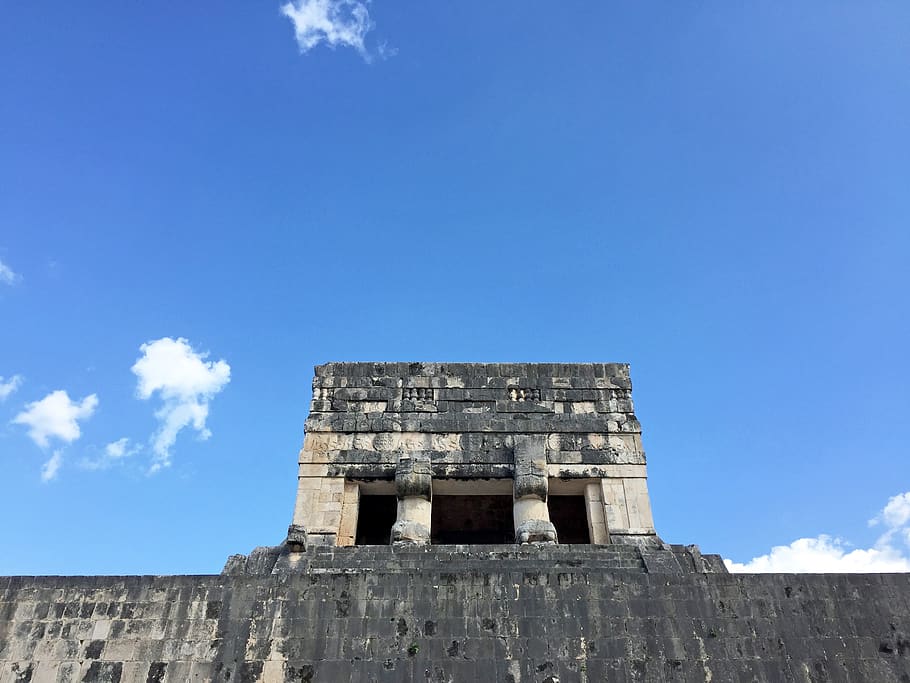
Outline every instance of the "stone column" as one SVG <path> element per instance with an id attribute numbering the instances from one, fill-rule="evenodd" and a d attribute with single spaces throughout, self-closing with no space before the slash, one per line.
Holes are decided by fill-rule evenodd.
<path id="1" fill-rule="evenodd" d="M 632 544 L 642 546 L 655 546 L 661 543 L 654 528 L 647 488 L 647 480 L 643 477 L 618 477 L 601 479 L 602 494 L 611 544 Z"/>
<path id="2" fill-rule="evenodd" d="M 535 543 L 557 543 L 556 529 L 550 520 L 547 503 L 548 485 L 546 454 L 546 438 L 542 435 L 523 435 L 515 437 L 514 456 L 514 495 L 513 512 L 516 543 L 522 544 Z"/>
<path id="3" fill-rule="evenodd" d="M 337 543 L 340 546 L 351 546 L 355 545 L 357 527 L 359 512 L 359 505 L 360 491 L 359 486 L 355 483 L 349 482 L 345 482 L 341 517 Z"/>
<path id="4" fill-rule="evenodd" d="M 599 481 L 595 483 L 590 483 L 585 486 L 584 492 L 590 544 L 606 544 L 610 543 L 609 531 L 606 522 L 605 506 L 603 500 L 602 487 Z"/>
<path id="5" fill-rule="evenodd" d="M 393 545 L 428 545 L 431 541 L 431 531 L 432 472 L 428 455 L 412 453 L 401 455 L 396 468 L 397 519 L 392 528 L 391 541 Z"/>
<path id="6" fill-rule="evenodd" d="M 345 485 L 345 477 L 327 476 L 327 466 L 302 464 L 300 468 L 301 474 L 298 479 L 298 492 L 292 524 L 289 528 L 286 542 L 294 550 L 301 550 L 306 547 L 315 546 L 336 546 L 341 517 Z"/>

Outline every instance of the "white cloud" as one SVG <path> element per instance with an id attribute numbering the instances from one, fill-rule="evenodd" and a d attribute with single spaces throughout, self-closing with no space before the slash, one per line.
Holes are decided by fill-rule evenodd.
<path id="1" fill-rule="evenodd" d="M 18 282 L 22 277 L 16 273 L 0 260 L 0 283 L 12 285 Z"/>
<path id="2" fill-rule="evenodd" d="M 801 538 L 786 546 L 774 546 L 769 554 L 757 557 L 743 564 L 725 560 L 727 566 L 732 572 L 779 573 L 820 573 L 831 572 L 846 573 L 881 572 L 901 572 L 910 571 L 910 560 L 898 549 L 888 545 L 866 549 L 850 549 L 842 540 L 825 535 L 821 535 L 816 538 Z"/>
<path id="3" fill-rule="evenodd" d="M 131 368 L 138 379 L 137 392 L 139 398 L 148 399 L 157 392 L 163 404 L 155 414 L 161 424 L 153 438 L 152 447 L 156 458 L 150 472 L 154 472 L 170 464 L 172 448 L 180 431 L 186 427 L 193 427 L 202 439 L 207 439 L 212 434 L 206 427 L 210 401 L 230 380 L 230 366 L 223 359 L 215 362 L 205 360 L 209 354 L 196 352 L 186 339 L 165 337 L 142 345 L 140 349 L 142 355 Z"/>
<path id="4" fill-rule="evenodd" d="M 893 529 L 905 526 L 910 522 L 910 492 L 907 492 L 891 497 L 879 515 L 869 521 L 870 526 L 874 526 L 880 523 L 884 523 L 889 529 Z"/>
<path id="5" fill-rule="evenodd" d="M 0 376 L 0 402 L 6 399 L 20 387 L 22 383 L 22 379 L 20 375 L 15 375 L 7 380 L 2 376 Z"/>
<path id="6" fill-rule="evenodd" d="M 56 450 L 48 461 L 43 464 L 41 471 L 41 478 L 43 482 L 47 482 L 53 480 L 57 475 L 62 463 L 62 451 Z"/>
<path id="7" fill-rule="evenodd" d="M 725 559 L 725 563 L 731 572 L 763 572 L 804 573 L 844 572 L 849 573 L 876 572 L 910 572 L 910 558 L 906 550 L 893 541 L 897 538 L 910 547 L 910 491 L 890 498 L 882 510 L 868 523 L 871 527 L 882 523 L 887 528 L 870 549 L 854 548 L 843 540 L 822 534 L 815 538 L 801 538 L 788 545 L 774 546 L 768 554 L 757 557 L 745 563 L 738 563 Z"/>
<path id="8" fill-rule="evenodd" d="M 135 450 L 128 450 L 129 439 L 125 437 L 107 444 L 105 448 L 105 454 L 108 458 L 117 459 L 125 457 L 135 452 Z"/>
<path id="9" fill-rule="evenodd" d="M 52 438 L 68 443 L 75 441 L 81 435 L 79 420 L 90 418 L 98 404 L 97 395 L 92 394 L 77 402 L 71 400 L 66 391 L 58 390 L 49 394 L 39 401 L 30 403 L 13 419 L 13 423 L 27 425 L 29 435 L 36 444 L 46 448 Z M 54 470 L 59 467 L 59 460 Z"/>
<path id="10" fill-rule="evenodd" d="M 141 448 L 137 445 L 130 445 L 130 438 L 124 437 L 106 445 L 103 450 L 97 457 L 91 458 L 84 458 L 79 462 L 79 466 L 85 469 L 92 470 L 100 470 L 109 468 L 115 463 L 123 461 L 127 458 L 139 452 Z"/>
<path id="11" fill-rule="evenodd" d="M 371 57 L 365 46 L 365 36 L 373 27 L 367 6 L 369 0 L 292 0 L 281 6 L 281 12 L 291 20 L 294 26 L 295 36 L 301 52 L 305 53 L 323 42 L 333 49 L 337 46 L 350 47 L 358 51 L 366 61 L 370 61 Z"/>

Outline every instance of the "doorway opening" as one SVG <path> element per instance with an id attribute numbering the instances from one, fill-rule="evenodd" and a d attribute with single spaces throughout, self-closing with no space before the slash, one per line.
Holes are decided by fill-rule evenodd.
<path id="1" fill-rule="evenodd" d="M 432 505 L 431 530 L 431 544 L 447 545 L 452 544 L 513 544 L 515 540 L 513 513 L 513 499 L 511 495 L 434 495 Z"/>
<path id="2" fill-rule="evenodd" d="M 391 530 L 396 520 L 397 514 L 397 499 L 395 495 L 366 495 L 360 494 L 355 545 L 390 545 Z"/>
<path id="3" fill-rule="evenodd" d="M 559 544 L 591 544 L 588 525 L 586 504 L 584 495 L 552 495 L 548 495 L 548 507 L 551 521 L 556 529 Z"/>

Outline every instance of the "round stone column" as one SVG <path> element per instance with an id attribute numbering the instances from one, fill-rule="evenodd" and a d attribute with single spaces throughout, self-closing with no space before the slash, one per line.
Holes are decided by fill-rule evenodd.
<path id="1" fill-rule="evenodd" d="M 557 544 L 557 535 L 555 527 L 550 520 L 549 511 L 547 504 L 548 488 L 548 480 L 545 437 L 540 435 L 515 436 L 514 459 L 514 478 L 513 513 L 516 543 L 522 544 L 535 543 Z"/>
<path id="2" fill-rule="evenodd" d="M 396 467 L 397 518 L 391 532 L 391 544 L 396 545 L 427 545 L 431 543 L 432 481 L 432 472 L 429 459 L 412 454 L 401 456 Z"/>

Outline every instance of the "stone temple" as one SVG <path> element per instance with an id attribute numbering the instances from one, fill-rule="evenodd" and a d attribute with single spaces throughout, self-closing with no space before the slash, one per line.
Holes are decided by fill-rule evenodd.
<path id="1" fill-rule="evenodd" d="M 619 364 L 560 365 L 504 364 L 345 363 L 318 367 L 300 462 L 298 492 L 290 540 L 300 545 L 427 544 L 463 545 L 548 543 L 617 544 L 659 547 L 651 515 L 640 426 L 634 415 L 628 365 Z"/>
<path id="2" fill-rule="evenodd" d="M 133 681 L 334 682 L 387 681 L 553 683 L 608 681 L 897 681 L 910 683 L 910 575 L 729 575 L 719 557 L 661 540 L 652 519 L 640 425 L 634 413 L 628 364 L 332 363 L 317 367 L 299 467 L 294 513 L 284 542 L 230 557 L 220 576 L 0 577 L 0 681 Z"/>

